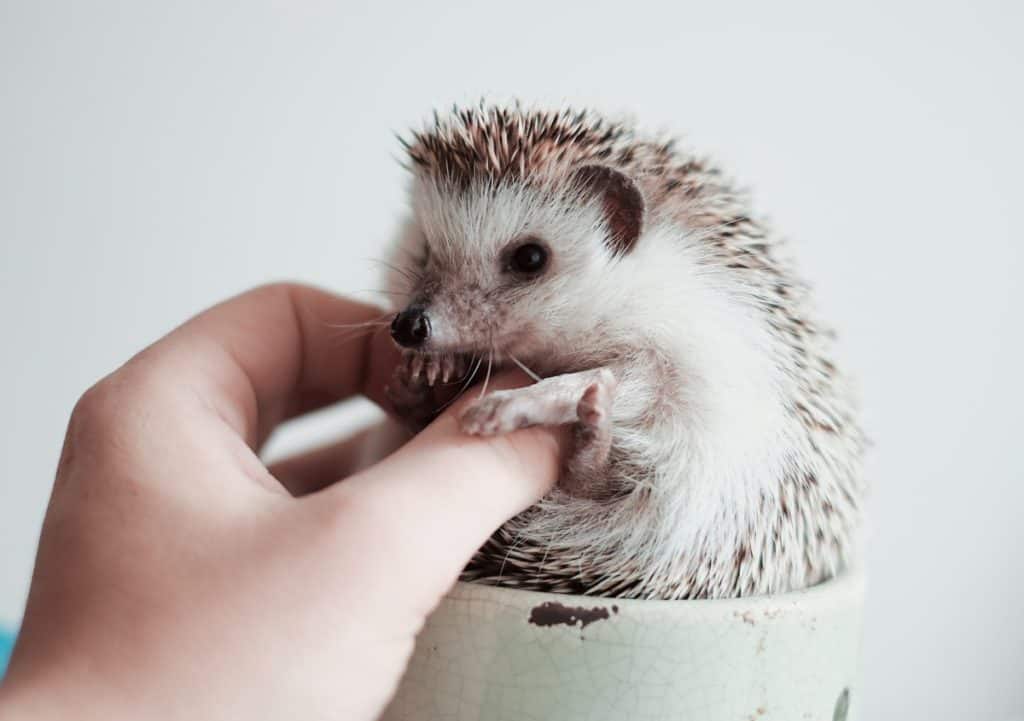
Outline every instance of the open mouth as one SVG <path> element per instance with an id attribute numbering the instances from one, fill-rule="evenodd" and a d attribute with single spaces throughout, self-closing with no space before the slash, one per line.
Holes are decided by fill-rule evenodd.
<path id="1" fill-rule="evenodd" d="M 491 375 L 508 369 L 519 368 L 535 381 L 542 377 L 529 367 L 529 358 L 524 362 L 521 348 L 525 329 L 520 328 L 497 337 L 490 336 L 448 347 L 435 336 L 429 315 L 419 306 L 411 306 L 394 317 L 391 327 L 391 336 L 404 351 L 401 371 L 406 383 L 416 386 L 432 388 L 449 385 L 467 387 L 482 380 L 485 384 Z"/>
<path id="2" fill-rule="evenodd" d="M 492 348 L 488 350 L 461 352 L 406 351 L 403 357 L 405 374 L 410 381 L 433 387 L 439 385 L 459 384 L 468 387 L 478 381 L 484 381 L 491 376 L 506 370 L 519 369 L 535 381 L 541 380 L 541 376 L 530 368 L 528 364 L 507 351 Z"/>
<path id="3" fill-rule="evenodd" d="M 420 351 L 407 351 L 403 357 L 404 368 L 408 379 L 413 382 L 432 386 L 451 383 L 466 380 L 481 364 L 481 358 L 475 355 L 459 353 L 435 353 Z"/>

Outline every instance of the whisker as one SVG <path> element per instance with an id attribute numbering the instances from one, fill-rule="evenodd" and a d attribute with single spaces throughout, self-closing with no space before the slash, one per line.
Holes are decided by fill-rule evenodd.
<path id="1" fill-rule="evenodd" d="M 401 291 L 373 288 L 365 288 L 355 292 L 361 293 L 389 295 L 392 296 L 403 296 L 406 294 Z"/>
<path id="2" fill-rule="evenodd" d="M 476 359 L 476 363 L 472 368 L 471 372 L 469 372 L 463 385 L 453 398 L 441 406 L 437 412 L 439 413 L 444 410 L 449 406 L 455 403 L 466 391 L 470 386 L 481 366 L 484 358 L 481 356 Z"/>
<path id="3" fill-rule="evenodd" d="M 370 326 L 372 327 L 341 329 L 343 332 L 339 333 L 336 337 L 331 339 L 331 343 L 338 347 L 348 342 L 365 336 L 371 334 L 376 331 L 377 326 Z"/>
<path id="4" fill-rule="evenodd" d="M 472 373 L 474 360 L 478 363 L 480 359 L 472 358 L 467 365 L 467 370 L 461 375 L 452 379 L 451 381 L 441 384 L 443 385 L 457 385 L 464 382 L 463 381 Z"/>
<path id="5" fill-rule="evenodd" d="M 317 318 L 318 321 L 328 328 L 343 328 L 362 327 L 375 324 L 382 324 L 388 322 L 387 319 L 392 317 L 394 311 L 387 311 L 372 317 L 366 321 L 357 323 L 332 323 L 322 318 Z"/>
<path id="6" fill-rule="evenodd" d="M 349 323 L 351 324 L 341 323 L 337 324 L 333 323 L 323 323 L 327 328 L 339 330 L 362 328 L 371 328 L 382 327 L 390 324 L 391 313 L 379 317 L 378 319 L 357 323 Z"/>
<path id="7" fill-rule="evenodd" d="M 510 359 L 525 373 L 536 382 L 543 380 L 540 376 L 530 369 L 513 355 L 509 353 L 507 353 Z"/>
<path id="8" fill-rule="evenodd" d="M 487 371 L 481 392 L 480 397 L 482 398 L 486 393 L 492 368 L 493 360 L 493 349 L 490 349 L 488 357 L 488 362 Z"/>
<path id="9" fill-rule="evenodd" d="M 381 259 L 369 259 L 373 262 L 375 262 L 394 272 L 399 274 L 411 283 L 414 284 L 422 279 L 422 275 L 412 269 L 399 267 L 392 263 Z"/>

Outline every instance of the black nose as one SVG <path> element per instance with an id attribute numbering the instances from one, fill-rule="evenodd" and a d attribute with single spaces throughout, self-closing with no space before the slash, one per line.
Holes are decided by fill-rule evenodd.
<path id="1" fill-rule="evenodd" d="M 410 307 L 397 315 L 391 325 L 391 335 L 397 343 L 406 348 L 413 348 L 421 346 L 427 339 L 430 333 L 430 325 L 429 320 L 422 308 Z"/>

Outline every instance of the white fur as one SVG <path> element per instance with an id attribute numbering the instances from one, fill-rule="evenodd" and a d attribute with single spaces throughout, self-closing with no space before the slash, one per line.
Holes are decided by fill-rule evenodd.
<path id="1" fill-rule="evenodd" d="M 434 351 L 492 350 L 497 361 L 513 356 L 543 376 L 606 364 L 620 381 L 612 413 L 616 453 L 630 462 L 618 467 L 615 483 L 627 491 L 613 502 L 574 497 L 558 490 L 506 527 L 508 571 L 523 575 L 566 574 L 571 566 L 594 581 L 586 592 L 641 597 L 717 596 L 779 591 L 808 584 L 835 571 L 845 549 L 823 550 L 804 542 L 824 521 L 792 499 L 792 523 L 771 526 L 789 490 L 779 479 L 808 471 L 834 506 L 844 503 L 837 478 L 848 469 L 825 468 L 786 402 L 797 394 L 775 336 L 751 302 L 758 289 L 742 287 L 707 257 L 702 234 L 663 217 L 650 224 L 629 254 L 616 258 L 604 248 L 604 228 L 599 207 L 544 188 L 480 183 L 459 196 L 433 181 L 418 178 L 413 187 L 413 218 L 402 233 L 399 262 L 406 266 L 428 243 L 430 259 L 421 272 L 427 283 L 414 283 L 404 301 L 417 299 L 427 287 Z M 510 242 L 534 234 L 552 245 L 552 268 L 544 280 L 498 297 L 490 292 L 501 281 L 499 258 Z M 837 527 L 829 529 L 829 537 L 846 538 L 843 513 Z"/>

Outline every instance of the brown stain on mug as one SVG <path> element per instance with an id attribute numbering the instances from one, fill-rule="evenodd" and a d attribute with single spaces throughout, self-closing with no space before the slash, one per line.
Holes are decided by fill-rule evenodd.
<path id="1" fill-rule="evenodd" d="M 619 612 L 617 606 L 588 608 L 566 606 L 557 602 L 545 602 L 531 609 L 528 622 L 541 627 L 549 627 L 559 625 L 584 628 L 588 625 L 600 620 L 607 620 L 611 614 Z"/>

